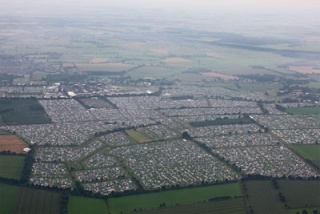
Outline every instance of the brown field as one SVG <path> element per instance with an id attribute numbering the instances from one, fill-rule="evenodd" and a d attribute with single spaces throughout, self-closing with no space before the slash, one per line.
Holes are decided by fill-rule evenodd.
<path id="1" fill-rule="evenodd" d="M 192 62 L 192 60 L 184 58 L 178 57 L 172 57 L 170 58 L 166 58 L 163 60 L 162 60 L 163 62 L 176 63 L 191 62 Z"/>
<path id="2" fill-rule="evenodd" d="M 25 148 L 29 146 L 23 141 L 21 139 L 14 135 L 1 135 L 0 138 L 0 152 L 4 151 L 8 151 L 8 150 L 12 152 L 19 153 L 24 153 L 23 150 Z"/>
<path id="3" fill-rule="evenodd" d="M 222 74 L 218 73 L 210 72 L 205 72 L 201 73 L 202 76 L 211 77 L 218 77 L 225 80 L 230 80 L 237 79 L 239 78 L 234 76 Z"/>
<path id="4" fill-rule="evenodd" d="M 94 58 L 89 62 L 94 64 L 97 63 L 105 63 L 109 61 L 109 59 L 107 58 Z"/>
<path id="5" fill-rule="evenodd" d="M 320 74 L 320 70 L 315 69 L 311 66 L 290 66 L 289 68 L 290 70 L 305 74 Z"/>
<path id="6" fill-rule="evenodd" d="M 70 63 L 63 63 L 62 66 L 64 68 L 73 68 L 74 66 L 74 64 Z"/>
<path id="7" fill-rule="evenodd" d="M 164 48 L 155 48 L 151 49 L 152 52 L 162 54 L 168 54 L 169 52 L 169 50 Z"/>

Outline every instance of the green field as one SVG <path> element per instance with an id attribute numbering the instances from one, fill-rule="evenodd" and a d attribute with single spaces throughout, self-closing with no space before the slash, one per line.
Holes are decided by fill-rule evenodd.
<path id="1" fill-rule="evenodd" d="M 225 201 L 209 202 L 204 202 L 206 203 L 201 202 L 190 205 L 177 206 L 173 207 L 166 208 L 162 208 L 151 210 L 139 212 L 139 213 L 144 214 L 178 214 L 176 213 L 185 214 L 210 214 L 214 213 L 221 214 L 246 214 L 247 212 L 245 205 L 244 198 L 233 198 L 235 199 L 223 200 Z"/>
<path id="2" fill-rule="evenodd" d="M 230 184 L 227 184 L 204 187 L 176 190 L 138 195 L 115 198 L 108 199 L 108 203 L 109 207 L 112 214 L 121 213 L 121 212 L 126 213 L 133 212 L 134 209 L 139 210 L 148 210 L 155 209 L 159 208 L 160 204 L 165 203 L 166 207 L 171 207 L 171 206 L 192 204 L 205 201 L 209 199 L 214 198 L 225 196 L 237 197 L 243 195 L 239 183 L 234 183 Z"/>
<path id="3" fill-rule="evenodd" d="M 302 181 L 298 180 L 294 181 L 288 180 L 284 180 L 282 181 L 278 181 L 280 187 L 278 191 L 282 193 L 285 197 L 286 198 L 286 202 L 290 207 L 295 208 L 319 207 L 320 207 L 320 182 L 318 181 Z"/>
<path id="4" fill-rule="evenodd" d="M 320 160 L 320 145 L 316 145 L 312 144 L 313 145 L 292 145 L 291 147 L 297 152 L 304 158 L 311 160 Z"/>
<path id="5" fill-rule="evenodd" d="M 0 135 L 11 135 L 11 133 L 7 132 L 8 131 L 2 130 L 0 128 Z M 0 125 L 1 123 L 1 115 L 0 117 Z"/>
<path id="6" fill-rule="evenodd" d="M 9 125 L 26 124 L 33 124 L 50 123 L 51 121 L 50 119 L 43 108 L 38 102 L 36 99 L 0 99 L 0 114 L 2 117 L 2 121 L 0 121 L 0 125 L 3 124 Z"/>
<path id="7" fill-rule="evenodd" d="M 137 131 L 133 130 L 127 130 L 126 133 L 135 140 L 140 143 L 143 143 L 149 141 L 151 140 L 143 134 Z"/>
<path id="8" fill-rule="evenodd" d="M 309 145 L 292 145 L 291 148 L 292 148 L 299 154 L 304 158 L 309 161 L 313 164 L 319 168 L 320 168 L 320 145 L 318 144 L 313 144 Z"/>
<path id="9" fill-rule="evenodd" d="M 320 107 L 294 107 L 290 108 L 288 108 L 287 107 L 286 112 L 294 115 L 309 115 L 320 114 Z"/>
<path id="10" fill-rule="evenodd" d="M 22 188 L 19 195 L 16 206 L 15 211 L 15 213 L 28 214 L 59 214 L 60 208 L 60 194 L 52 192 L 47 191 L 28 188 Z"/>
<path id="11" fill-rule="evenodd" d="M 220 119 L 212 120 L 202 121 L 190 122 L 189 124 L 194 127 L 203 127 L 207 126 L 224 125 L 242 124 L 251 124 L 255 122 L 251 119 L 249 118 L 237 118 L 235 119 Z"/>
<path id="12" fill-rule="evenodd" d="M 15 209 L 15 206 L 17 202 L 19 194 L 19 191 L 20 187 L 10 185 L 2 184 L 0 182 L 0 213 L 3 214 L 9 214 L 14 213 Z"/>
<path id="13" fill-rule="evenodd" d="M 72 196 L 70 197 L 69 198 L 68 209 L 68 213 L 71 214 L 87 214 L 91 213 L 94 214 L 106 214 L 108 210 L 107 209 L 106 203 L 104 200 L 100 199 L 87 198 L 83 197 L 78 197 Z"/>
<path id="14" fill-rule="evenodd" d="M 25 157 L 23 156 L 18 156 L 4 155 L 0 155 L 0 177 L 18 179 L 20 179 L 24 164 L 24 161 Z"/>
<path id="15" fill-rule="evenodd" d="M 289 214 L 303 214 L 304 209 L 306 211 L 307 211 L 308 214 L 313 214 L 315 209 L 317 212 L 318 213 L 320 213 L 320 207 L 316 207 L 314 208 L 305 208 L 295 209 L 291 209 L 289 210 Z"/>
<path id="16" fill-rule="evenodd" d="M 265 214 L 285 214 L 288 212 L 287 211 L 284 206 L 280 201 L 277 195 L 279 191 L 273 188 L 272 185 L 271 181 L 249 181 L 244 183 L 247 189 L 248 199 L 248 206 L 251 206 L 254 213 Z"/>

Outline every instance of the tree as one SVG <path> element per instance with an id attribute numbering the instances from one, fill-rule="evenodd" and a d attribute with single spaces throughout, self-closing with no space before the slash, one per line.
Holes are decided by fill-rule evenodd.
<path id="1" fill-rule="evenodd" d="M 185 139 L 191 139 L 191 137 L 188 132 L 189 131 L 183 131 L 182 134 L 182 138 Z"/>

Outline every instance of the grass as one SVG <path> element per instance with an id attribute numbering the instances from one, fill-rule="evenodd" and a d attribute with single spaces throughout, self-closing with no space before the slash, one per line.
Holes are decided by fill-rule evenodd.
<path id="1" fill-rule="evenodd" d="M 278 181 L 279 187 L 280 187 L 278 191 L 282 193 L 285 197 L 286 198 L 286 202 L 290 207 L 295 208 L 319 207 L 320 207 L 320 182 L 318 181 L 288 180 L 284 180 L 282 181 Z"/>
<path id="2" fill-rule="evenodd" d="M 320 207 L 315 207 L 313 208 L 301 208 L 297 209 L 299 208 L 291 209 L 289 210 L 289 214 L 298 214 L 296 213 L 302 214 L 304 210 L 306 210 L 308 214 L 312 214 L 315 209 L 319 214 L 320 212 Z"/>
<path id="3" fill-rule="evenodd" d="M 36 71 L 32 73 L 31 80 L 34 81 L 39 81 L 45 79 L 47 77 L 47 73 L 39 71 Z"/>
<path id="4" fill-rule="evenodd" d="M 304 158 L 311 160 L 320 160 L 320 145 L 310 144 L 312 145 L 292 145 L 291 147 L 297 152 Z"/>
<path id="5" fill-rule="evenodd" d="M 72 169 L 73 170 L 83 170 L 84 167 L 83 166 L 80 162 L 67 162 L 67 165 L 70 170 Z"/>
<path id="6" fill-rule="evenodd" d="M 190 205 L 177 206 L 173 207 L 157 209 L 139 212 L 139 213 L 144 214 L 175 214 L 179 213 L 188 214 L 195 214 L 199 213 L 204 214 L 210 214 L 214 213 L 225 214 L 245 214 L 247 213 L 245 205 L 244 198 L 233 198 L 235 199 L 223 200 L 225 201 L 210 202 L 202 203 L 204 202 L 197 203 Z"/>
<path id="7" fill-rule="evenodd" d="M 43 190 L 40 190 L 28 188 L 22 188 L 19 195 L 18 201 L 16 207 L 16 212 L 14 213 L 24 213 L 41 214 L 43 213 L 58 214 L 60 209 L 60 194 Z"/>
<path id="8" fill-rule="evenodd" d="M 133 65 L 121 63 L 108 63 L 90 64 L 82 64 L 78 63 L 77 66 L 80 70 L 80 71 L 91 72 L 102 72 L 100 73 L 107 72 L 105 73 L 112 72 L 119 72 L 126 71 L 133 68 L 135 66 Z"/>
<path id="9" fill-rule="evenodd" d="M 107 209 L 106 202 L 105 201 L 101 199 L 97 199 L 81 197 L 70 196 L 69 198 L 68 207 L 68 213 L 71 214 L 86 214 L 90 213 L 99 214 L 103 214 L 107 213 L 108 210 Z"/>
<path id="10" fill-rule="evenodd" d="M 127 130 L 126 133 L 135 140 L 140 143 L 142 143 L 150 141 L 150 139 L 140 132 L 133 130 Z"/>
<path id="11" fill-rule="evenodd" d="M 15 209 L 15 206 L 17 202 L 19 194 L 19 189 L 21 189 L 17 186 L 14 186 L 0 183 L 0 213 L 5 214 L 7 214 L 14 213 Z"/>
<path id="12" fill-rule="evenodd" d="M 0 177 L 16 179 L 20 179 L 23 168 L 25 156 L 16 156 L 4 155 L 0 155 Z"/>
<path id="13" fill-rule="evenodd" d="M 320 107 L 294 107 L 290 108 L 287 108 L 286 111 L 287 113 L 295 115 L 309 115 L 320 114 Z"/>
<path id="14" fill-rule="evenodd" d="M 38 102 L 36 99 L 0 99 L 0 115 L 2 116 L 2 120 L 0 124 L 12 125 L 23 124 L 35 124 L 50 123 L 51 121 L 50 119 L 43 108 Z"/>
<path id="15" fill-rule="evenodd" d="M 179 205 L 184 205 L 196 203 L 200 201 L 206 201 L 211 198 L 215 198 L 224 196 L 228 196 L 235 197 L 242 196 L 241 188 L 238 183 L 233 183 L 231 184 L 227 184 L 204 187 L 192 188 L 188 189 L 174 190 L 162 192 L 137 195 L 109 199 L 108 203 L 111 213 L 126 213 L 134 211 L 134 209 L 139 210 L 146 210 L 157 209 L 161 203 L 165 203 L 167 207 Z"/>
<path id="16" fill-rule="evenodd" d="M 203 127 L 207 126 L 224 125 L 241 124 L 251 124 L 255 122 L 252 119 L 248 118 L 241 118 L 231 119 L 227 118 L 229 119 L 220 119 L 212 120 L 202 121 L 190 122 L 189 124 L 194 127 Z"/>
<path id="17" fill-rule="evenodd" d="M 285 214 L 288 212 L 287 211 L 284 206 L 280 201 L 277 195 L 279 191 L 273 188 L 271 182 L 272 181 L 250 181 L 245 183 L 247 190 L 249 206 L 251 206 L 255 214 L 256 213 L 263 213 L 265 214 L 270 213 Z"/>
<path id="18" fill-rule="evenodd" d="M 0 135 L 11 135 L 11 133 L 7 132 L 8 131 L 2 130 L 0 128 Z M 0 125 L 1 123 L 1 115 L 0 117 Z"/>

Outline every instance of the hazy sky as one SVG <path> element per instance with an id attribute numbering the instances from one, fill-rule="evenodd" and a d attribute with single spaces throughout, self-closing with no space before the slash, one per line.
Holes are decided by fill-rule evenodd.
<path id="1" fill-rule="evenodd" d="M 32 9 L 34 13 L 46 11 L 54 12 L 54 10 L 64 8 L 70 10 L 84 10 L 88 7 L 94 7 L 98 6 L 101 8 L 107 8 L 111 6 L 126 7 L 154 8 L 186 10 L 193 11 L 200 10 L 224 12 L 294 12 L 292 13 L 320 12 L 320 0 L 9 0 L 0 0 L 0 10 L 7 14 L 11 12 L 14 13 L 20 12 L 25 13 Z"/>

